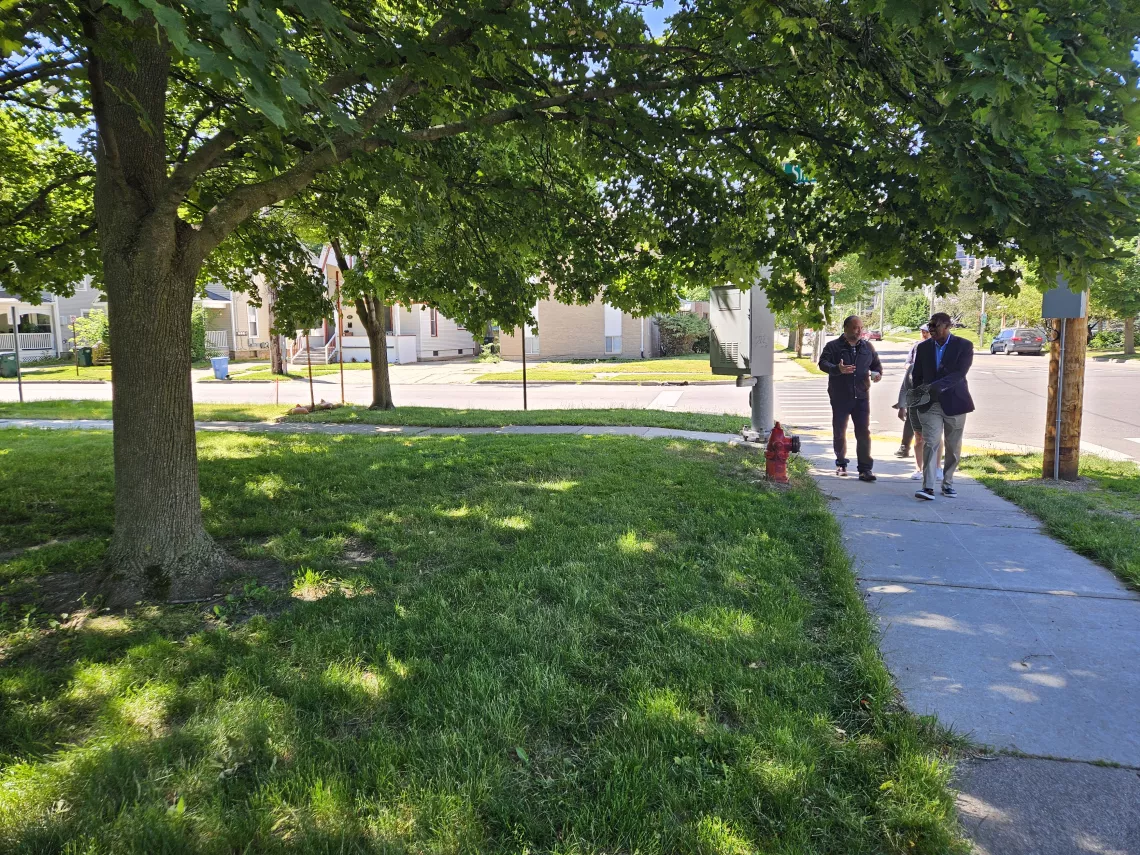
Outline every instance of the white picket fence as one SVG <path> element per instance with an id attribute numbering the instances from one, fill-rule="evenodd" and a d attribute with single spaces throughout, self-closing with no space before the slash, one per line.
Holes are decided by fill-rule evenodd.
<path id="1" fill-rule="evenodd" d="M 19 340 L 20 352 L 22 361 L 44 357 L 45 353 L 54 353 L 54 338 L 52 333 L 19 333 Z M 0 351 L 15 351 L 16 347 L 15 334 L 11 333 L 0 333 Z"/>
<path id="2" fill-rule="evenodd" d="M 207 351 L 212 354 L 219 355 L 223 355 L 228 354 L 230 350 L 229 341 L 229 335 L 228 331 L 209 330 L 206 333 L 206 339 Z"/>

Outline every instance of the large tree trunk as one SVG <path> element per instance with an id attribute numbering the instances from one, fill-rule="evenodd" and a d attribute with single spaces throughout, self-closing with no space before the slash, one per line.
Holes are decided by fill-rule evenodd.
<path id="1" fill-rule="evenodd" d="M 1135 354 L 1135 317 L 1129 317 L 1124 320 L 1124 326 L 1123 345 L 1125 354 Z"/>
<path id="2" fill-rule="evenodd" d="M 358 315 L 364 324 L 369 343 L 373 392 L 373 399 L 369 409 L 378 410 L 390 410 L 396 408 L 392 396 L 386 346 L 385 307 L 376 297 L 364 297 L 356 301 Z"/>
<path id="3" fill-rule="evenodd" d="M 797 358 L 802 358 L 803 354 L 803 346 L 805 327 L 803 324 L 797 326 L 796 332 L 795 349 Z"/>
<path id="4" fill-rule="evenodd" d="M 275 375 L 283 375 L 287 373 L 282 347 L 282 336 L 272 331 L 276 324 L 276 289 L 271 282 L 267 287 L 267 298 L 270 327 L 270 349 L 271 373 Z"/>
<path id="5" fill-rule="evenodd" d="M 795 323 L 789 325 L 788 342 L 787 340 L 786 350 L 793 350 L 795 346 L 796 336 L 798 327 Z"/>
<path id="6" fill-rule="evenodd" d="M 190 371 L 190 314 L 195 276 L 184 273 L 155 277 L 149 252 L 141 260 L 119 259 L 103 251 L 111 329 L 114 435 L 114 529 L 107 557 L 113 600 L 131 602 L 141 596 L 181 599 L 208 594 L 228 560 L 204 530 L 201 514 Z"/>
<path id="7" fill-rule="evenodd" d="M 209 592 L 228 560 L 204 530 L 201 515 L 190 375 L 190 314 L 200 259 L 187 250 L 195 231 L 179 219 L 176 206 L 162 202 L 166 178 L 164 126 L 169 50 L 156 34 L 154 22 L 144 16 L 131 25 L 116 17 L 116 25 L 133 26 L 129 63 L 117 51 L 93 52 L 88 61 L 98 133 L 95 209 L 109 311 L 113 379 L 114 529 L 107 554 L 108 594 L 112 603 L 132 602 L 142 596 L 180 599 Z M 85 18 L 88 35 L 94 40 L 104 37 L 106 16 Z"/>

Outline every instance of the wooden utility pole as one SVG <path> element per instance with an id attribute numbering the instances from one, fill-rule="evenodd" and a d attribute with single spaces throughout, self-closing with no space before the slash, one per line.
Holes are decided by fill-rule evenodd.
<path id="1" fill-rule="evenodd" d="M 1049 386 L 1042 477 L 1048 479 L 1058 478 L 1069 481 L 1076 481 L 1078 477 L 1082 420 L 1085 365 L 1087 345 L 1087 329 L 1084 317 L 1054 320 L 1049 373 Z M 1063 363 L 1061 358 L 1062 336 L 1064 347 Z M 1062 405 L 1058 411 L 1058 394 Z"/>

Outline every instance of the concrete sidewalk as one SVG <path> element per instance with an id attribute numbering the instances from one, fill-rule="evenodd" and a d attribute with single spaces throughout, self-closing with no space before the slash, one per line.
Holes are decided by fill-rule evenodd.
<path id="1" fill-rule="evenodd" d="M 894 444 L 875 443 L 877 484 L 835 477 L 830 443 L 810 438 L 802 449 L 840 522 L 862 589 L 881 626 L 883 654 L 911 711 L 932 716 L 976 742 L 1017 756 L 968 761 L 959 767 L 960 813 L 978 852 L 993 855 L 1051 855 L 1094 852 L 1140 854 L 1140 600 L 1108 571 L 1046 536 L 1032 517 L 968 478 L 956 477 L 957 499 L 915 500 L 916 483 L 908 478 L 914 462 L 893 458 Z M 1128 768 L 1106 768 L 1103 761 Z"/>

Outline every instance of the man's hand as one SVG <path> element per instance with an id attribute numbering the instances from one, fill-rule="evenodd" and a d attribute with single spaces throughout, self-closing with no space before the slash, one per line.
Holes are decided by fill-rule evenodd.
<path id="1" fill-rule="evenodd" d="M 899 408 L 897 411 L 899 420 L 906 422 L 907 417 L 907 408 Z"/>
<path id="2" fill-rule="evenodd" d="M 871 372 L 870 375 L 872 382 L 876 383 L 880 381 L 882 376 L 880 372 Z"/>
<path id="3" fill-rule="evenodd" d="M 854 365 L 846 365 L 842 358 L 841 359 L 839 365 L 839 370 L 841 374 L 853 374 L 856 369 Z"/>

